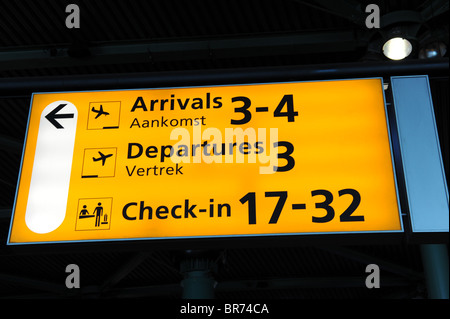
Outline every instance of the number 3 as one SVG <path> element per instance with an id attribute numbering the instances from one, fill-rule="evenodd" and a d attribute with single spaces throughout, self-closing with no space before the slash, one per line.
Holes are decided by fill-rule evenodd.
<path id="1" fill-rule="evenodd" d="M 233 103 L 239 101 L 243 102 L 245 104 L 241 107 L 235 108 L 234 111 L 236 112 L 240 112 L 244 114 L 243 118 L 239 120 L 235 120 L 231 119 L 231 124 L 244 124 L 248 123 L 251 119 L 252 116 L 250 111 L 248 111 L 248 109 L 251 105 L 251 100 L 248 98 L 243 96 L 239 96 L 237 97 L 233 97 L 232 100 Z"/>
<path id="2" fill-rule="evenodd" d="M 333 200 L 333 196 L 332 193 L 326 190 L 315 190 L 311 192 L 312 196 L 322 195 L 325 196 L 325 201 L 318 203 L 315 204 L 315 207 L 325 209 L 327 213 L 325 216 L 321 217 L 312 217 L 312 221 L 316 223 L 323 223 L 331 221 L 334 217 L 335 216 L 335 212 L 333 208 L 330 205 Z"/>

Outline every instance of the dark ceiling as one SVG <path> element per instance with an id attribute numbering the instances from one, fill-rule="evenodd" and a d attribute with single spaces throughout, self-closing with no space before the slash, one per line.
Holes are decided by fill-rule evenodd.
<path id="1" fill-rule="evenodd" d="M 93 297 L 180 298 L 183 275 L 179 266 L 191 256 L 173 245 L 160 247 L 156 244 L 89 246 L 12 249 L 6 245 L 27 122 L 31 92 L 42 90 L 80 89 L 93 79 L 140 77 L 141 88 L 164 78 L 175 85 L 177 75 L 194 81 L 206 75 L 226 73 L 229 84 L 245 81 L 237 76 L 270 69 L 297 70 L 304 75 L 287 79 L 307 80 L 309 75 L 321 69 L 325 77 L 332 70 L 344 70 L 332 76 L 344 78 L 355 75 L 344 71 L 358 69 L 359 75 L 376 76 L 377 66 L 384 70 L 382 76 L 409 74 L 419 72 L 429 75 L 445 166 L 448 173 L 448 54 L 434 60 L 418 60 L 419 48 L 404 62 L 390 62 L 379 53 L 379 44 L 388 27 L 405 24 L 413 31 L 416 45 L 423 46 L 434 39 L 448 43 L 448 1 L 434 0 L 244 0 L 147 0 L 58 1 L 54 0 L 0 0 L 0 288 L 0 298 L 52 298 Z M 426 298 L 427 294 L 419 246 L 405 236 L 394 242 L 365 244 L 363 239 L 341 245 L 297 239 L 290 243 L 256 243 L 240 247 L 224 242 L 219 250 L 199 255 L 215 261 L 216 298 L 269 299 L 289 299 Z M 377 263 L 382 270 L 382 289 L 367 289 L 364 284 L 366 265 Z M 70 290 L 65 287 L 65 266 L 76 263 L 82 270 L 82 289 Z M 368 29 L 365 25 L 365 7 L 376 2 L 381 12 L 381 29 Z M 75 2 L 80 8 L 81 25 L 79 29 L 67 29 L 65 6 Z M 88 89 L 123 88 L 120 81 L 102 85 L 99 80 L 98 86 L 92 85 Z"/>

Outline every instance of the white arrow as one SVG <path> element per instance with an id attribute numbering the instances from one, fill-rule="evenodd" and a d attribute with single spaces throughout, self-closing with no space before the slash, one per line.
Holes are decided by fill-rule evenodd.
<path id="1" fill-rule="evenodd" d="M 47 233 L 52 231 L 59 227 L 65 218 L 70 180 L 78 114 L 76 106 L 70 102 L 64 101 L 57 101 L 48 105 L 41 114 L 32 173 L 25 217 L 25 221 L 29 229 L 37 233 Z M 65 117 L 64 125 L 64 129 L 55 130 L 55 125 L 47 118 L 54 116 L 61 107 L 64 103 L 64 110 L 72 115 L 70 118 Z"/>

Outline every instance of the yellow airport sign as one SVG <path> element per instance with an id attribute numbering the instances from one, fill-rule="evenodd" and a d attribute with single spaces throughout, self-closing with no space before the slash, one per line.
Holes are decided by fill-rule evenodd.
<path id="1" fill-rule="evenodd" d="M 382 82 L 379 78 L 366 79 L 199 87 L 50 93 L 33 93 L 21 170 L 8 242 L 14 244 L 137 239 L 200 238 L 204 237 L 383 232 L 402 232 Z"/>

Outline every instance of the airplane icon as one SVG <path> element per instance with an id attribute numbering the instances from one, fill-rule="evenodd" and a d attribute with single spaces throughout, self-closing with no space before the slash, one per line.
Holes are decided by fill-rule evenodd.
<path id="1" fill-rule="evenodd" d="M 96 110 L 93 106 L 92 109 L 92 111 L 98 114 L 96 115 L 95 119 L 96 119 L 102 115 L 105 115 L 106 116 L 110 114 L 110 113 L 103 111 L 103 107 L 104 106 L 100 105 L 100 110 Z"/>
<path id="2" fill-rule="evenodd" d="M 99 158 L 94 158 L 93 156 L 93 161 L 100 161 L 101 159 L 102 163 L 102 166 L 104 166 L 107 158 L 111 157 L 113 154 L 104 155 L 102 152 L 98 151 L 98 152 L 100 156 Z"/>

